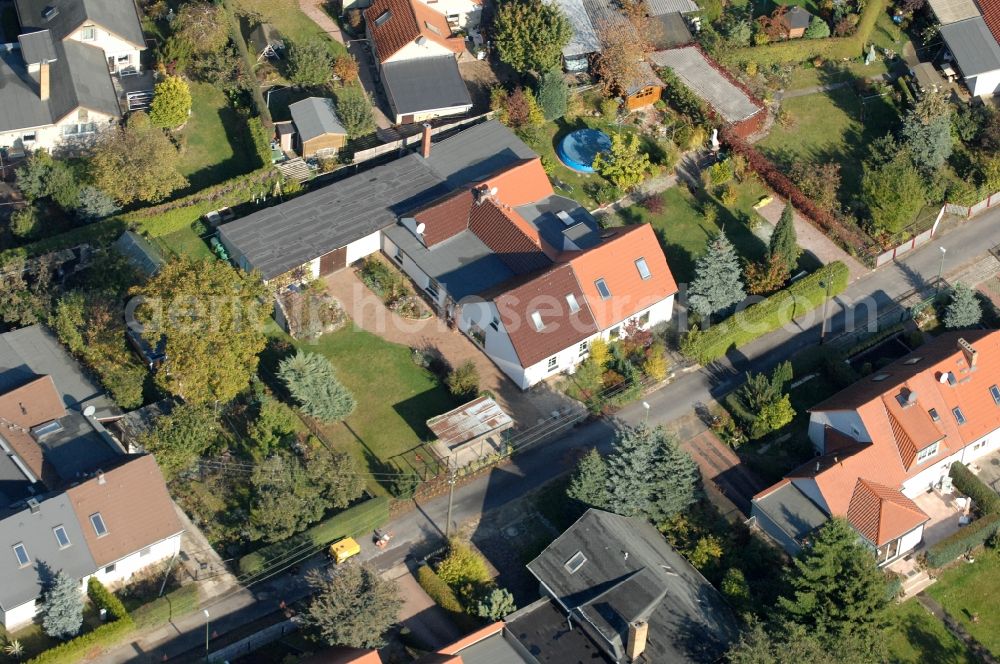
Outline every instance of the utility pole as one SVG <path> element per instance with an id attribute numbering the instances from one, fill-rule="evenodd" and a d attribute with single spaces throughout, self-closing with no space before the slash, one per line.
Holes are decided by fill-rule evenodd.
<path id="1" fill-rule="evenodd" d="M 210 615 L 207 609 L 203 609 L 203 613 L 206 619 L 205 626 L 205 660 L 207 663 L 209 659 L 209 655 L 210 619 Z"/>
<path id="2" fill-rule="evenodd" d="M 943 275 L 943 269 L 946 252 L 946 248 L 942 246 L 938 246 L 941 254 L 938 277 L 936 285 L 936 293 L 940 292 L 941 283 Z"/>
<path id="3" fill-rule="evenodd" d="M 445 535 L 446 539 L 450 537 L 450 534 L 452 519 L 454 492 L 456 481 L 456 472 L 453 466 L 452 459 L 448 458 L 449 475 L 448 479 L 449 489 L 449 495 L 446 526 Z"/>
<path id="4" fill-rule="evenodd" d="M 829 280 L 825 282 L 820 282 L 820 285 L 825 288 L 825 298 L 823 304 L 821 325 L 820 344 L 821 346 L 825 342 L 827 314 L 827 307 L 830 296 L 830 284 Z"/>

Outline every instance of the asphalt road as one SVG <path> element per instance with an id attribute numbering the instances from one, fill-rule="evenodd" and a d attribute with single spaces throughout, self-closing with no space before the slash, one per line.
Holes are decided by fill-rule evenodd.
<path id="1" fill-rule="evenodd" d="M 895 298 L 938 277 L 942 254 L 938 247 L 945 247 L 944 274 L 954 273 L 984 255 L 989 248 L 1000 243 L 1000 209 L 986 212 L 893 264 L 858 279 L 830 304 L 826 334 L 833 335 L 852 325 L 852 320 L 864 321 L 870 307 L 890 307 Z M 619 410 L 614 421 L 593 421 L 578 426 L 560 438 L 517 455 L 512 461 L 455 490 L 452 521 L 456 525 L 480 519 L 485 513 L 520 497 L 573 467 L 581 449 L 595 446 L 603 450 L 610 446 L 616 423 L 638 424 L 648 415 L 640 402 Z M 665 424 L 691 413 L 696 404 L 712 402 L 740 384 L 744 371 L 763 371 L 820 340 L 820 309 L 750 344 L 713 365 L 685 375 L 644 399 L 650 405 L 649 424 Z M 384 571 L 404 561 L 414 550 L 420 550 L 443 537 L 449 501 L 446 495 L 416 505 L 416 509 L 397 518 L 386 527 L 395 535 L 389 549 L 373 557 L 374 547 L 365 547 L 367 556 Z M 209 606 L 219 632 L 246 623 L 276 610 L 279 599 L 290 601 L 305 594 L 299 579 L 283 575 L 257 588 L 230 596 Z M 196 659 L 204 647 L 204 620 L 199 613 L 178 620 L 156 645 L 129 644 L 100 659 L 107 662 L 160 661 L 166 656 L 181 661 Z"/>

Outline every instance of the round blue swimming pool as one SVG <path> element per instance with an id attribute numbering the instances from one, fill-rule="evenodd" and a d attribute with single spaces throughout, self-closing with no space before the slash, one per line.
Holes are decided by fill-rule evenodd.
<path id="1" fill-rule="evenodd" d="M 595 172 L 592 165 L 597 153 L 610 150 L 611 146 L 611 139 L 605 132 L 594 129 L 581 129 L 572 132 L 563 138 L 557 146 L 557 153 L 561 161 L 568 167 L 578 172 L 589 173 Z"/>

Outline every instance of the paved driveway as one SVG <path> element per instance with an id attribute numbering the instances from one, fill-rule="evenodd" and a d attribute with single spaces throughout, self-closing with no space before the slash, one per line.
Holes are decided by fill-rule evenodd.
<path id="1" fill-rule="evenodd" d="M 411 633 L 431 651 L 456 642 L 462 635 L 443 609 L 437 605 L 423 589 L 406 565 L 398 565 L 383 574 L 384 577 L 395 581 L 403 602 L 398 618 L 400 624 L 410 629 Z"/>

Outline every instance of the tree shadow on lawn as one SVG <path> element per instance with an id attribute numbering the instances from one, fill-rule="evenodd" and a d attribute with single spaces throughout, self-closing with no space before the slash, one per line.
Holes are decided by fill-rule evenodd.
<path id="1" fill-rule="evenodd" d="M 188 186 L 172 194 L 172 198 L 176 199 L 249 172 L 262 165 L 253 148 L 253 139 L 246 121 L 231 105 L 227 104 L 217 110 L 226 138 L 233 155 L 225 160 L 200 169 L 187 176 Z"/>
<path id="2" fill-rule="evenodd" d="M 962 643 L 955 639 L 949 639 L 946 643 L 934 631 L 927 628 L 927 624 L 917 616 L 911 614 L 902 617 L 897 626 L 898 631 L 905 639 L 908 644 L 919 654 L 921 661 L 936 662 L 943 664 L 960 664 L 974 661 Z M 926 618 L 932 621 L 937 620 L 928 613 Z"/>
<path id="3" fill-rule="evenodd" d="M 420 440 L 429 440 L 433 437 L 427 426 L 427 420 L 431 418 L 454 408 L 456 403 L 443 387 L 438 386 L 392 405 L 393 409 L 406 423 L 414 432 Z"/>

